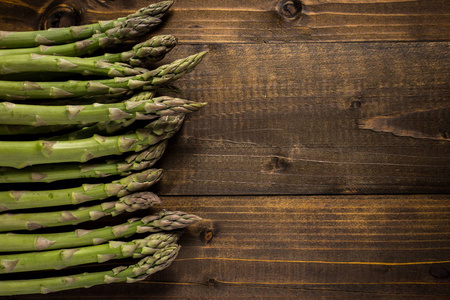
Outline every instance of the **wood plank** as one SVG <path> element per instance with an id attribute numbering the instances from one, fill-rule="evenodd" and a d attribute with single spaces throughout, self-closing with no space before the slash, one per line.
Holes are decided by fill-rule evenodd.
<path id="1" fill-rule="evenodd" d="M 113 294 L 116 298 L 149 299 L 169 298 L 174 299 L 212 299 L 289 298 L 306 297 L 310 299 L 417 299 L 444 299 L 450 295 L 450 262 L 448 254 L 450 249 L 450 198 L 446 195 L 421 196 L 417 195 L 389 196 L 324 196 L 196 197 L 163 197 L 164 207 L 168 209 L 188 211 L 203 216 L 204 222 L 190 229 L 180 242 L 183 248 L 175 262 L 167 269 L 132 287 L 123 284 L 94 287 L 74 292 L 49 294 L 35 299 L 86 299 Z"/>
<path id="2" fill-rule="evenodd" d="M 450 153 L 448 133 L 450 126 L 449 110 L 450 76 L 448 43 L 375 43 L 252 45 L 220 45 L 198 46 L 180 45 L 168 56 L 169 60 L 209 48 L 210 53 L 194 72 L 177 82 L 177 86 L 183 90 L 187 99 L 209 102 L 206 107 L 189 117 L 181 131 L 172 141 L 160 164 L 166 171 L 158 190 L 161 194 L 206 195 L 257 194 L 311 194 L 448 193 L 450 189 Z M 393 120 L 385 127 L 375 126 L 367 120 L 389 118 Z"/>
<path id="3" fill-rule="evenodd" d="M 446 0 L 430 0 L 426 1 L 402 0 L 365 1 L 343 0 L 337 1 L 307 0 L 303 1 L 293 0 L 288 1 L 258 0 L 247 1 L 229 0 L 221 2 L 197 0 L 177 0 L 160 33 L 176 34 L 182 43 L 273 43 L 315 41 L 413 41 L 448 40 L 450 36 L 450 3 Z M 141 0 L 129 1 L 114 1 L 78 0 L 57 2 L 51 1 L 16 1 L 0 0 L 0 21 L 3 30 L 29 30 L 41 28 L 48 28 L 51 23 L 63 26 L 85 24 L 100 20 L 111 19 L 128 14 L 141 7 L 148 5 L 148 1 Z"/>
<path id="4" fill-rule="evenodd" d="M 444 0 L 420 1 L 391 0 L 375 1 L 355 1 L 351 0 L 329 1 L 315 0 L 297 1 L 268 1 L 246 1 L 230 0 L 218 2 L 206 2 L 201 0 L 189 1 L 176 1 L 172 15 L 168 23 L 164 25 L 168 32 L 176 32 L 182 42 L 194 43 L 270 43 L 312 41 L 378 41 L 401 40 L 406 41 L 429 40 L 448 40 L 450 29 L 450 7 L 449 2 Z"/>

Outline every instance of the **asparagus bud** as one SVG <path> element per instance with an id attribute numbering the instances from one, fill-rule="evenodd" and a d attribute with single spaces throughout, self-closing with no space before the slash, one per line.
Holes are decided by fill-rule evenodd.
<path id="1" fill-rule="evenodd" d="M 142 66 L 149 62 L 154 62 L 163 59 L 166 54 L 171 51 L 176 44 L 177 40 L 175 36 L 169 35 L 161 35 L 153 37 L 146 41 L 138 44 L 133 47 L 132 50 L 123 52 L 122 53 L 106 54 L 99 56 L 91 57 L 88 59 L 95 60 L 100 60 L 112 63 L 121 62 L 129 64 L 133 66 Z"/>

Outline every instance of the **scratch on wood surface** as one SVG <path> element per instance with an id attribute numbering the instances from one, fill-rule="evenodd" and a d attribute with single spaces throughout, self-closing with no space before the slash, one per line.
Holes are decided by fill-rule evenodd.
<path id="1" fill-rule="evenodd" d="M 442 108 L 401 113 L 385 116 L 377 116 L 360 120 L 358 125 L 360 129 L 366 129 L 378 132 L 392 133 L 397 136 L 412 137 L 414 138 L 450 141 L 450 107 L 445 108 Z"/>

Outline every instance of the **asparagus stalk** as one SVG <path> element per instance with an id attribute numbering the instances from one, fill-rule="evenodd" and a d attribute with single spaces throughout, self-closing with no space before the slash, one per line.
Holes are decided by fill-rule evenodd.
<path id="1" fill-rule="evenodd" d="M 152 234 L 142 239 L 136 239 L 129 242 L 115 241 L 110 241 L 105 244 L 75 248 L 37 252 L 31 252 L 14 254 L 0 255 L 0 273 L 11 273 L 35 271 L 42 270 L 59 269 L 93 263 L 103 263 L 111 260 L 127 258 L 131 257 L 136 258 L 155 254 L 160 249 L 162 249 L 169 245 L 177 242 L 180 236 L 179 232 L 166 232 Z"/>
<path id="2" fill-rule="evenodd" d="M 177 79 L 194 69 L 197 64 L 199 64 L 206 52 L 202 52 L 180 59 L 168 64 L 161 66 L 154 70 L 146 72 L 142 74 L 130 77 L 117 77 L 112 79 L 81 81 L 48 82 L 10 81 L 0 81 L 0 98 L 7 100 L 45 99 L 48 98 L 54 99 L 92 96 L 97 95 L 120 94 L 133 90 L 142 88 L 146 90 L 153 89 L 157 86 Z"/>
<path id="3" fill-rule="evenodd" d="M 184 119 L 183 115 L 176 115 L 172 116 L 166 116 L 161 118 L 173 120 L 164 124 L 163 123 L 161 128 L 141 128 L 131 133 L 114 136 L 105 136 L 95 135 L 90 138 L 68 141 L 48 141 L 44 140 L 28 141 L 2 141 L 0 149 L 0 166 L 19 168 L 40 164 L 71 162 L 85 162 L 95 158 L 112 155 L 116 155 L 128 152 L 140 152 L 148 147 L 173 136 L 180 127 Z M 161 133 L 160 135 L 154 133 L 156 132 Z M 166 130 L 169 126 L 169 131 Z"/>
<path id="4" fill-rule="evenodd" d="M 141 69 L 132 67 L 123 63 L 115 64 L 99 60 L 93 60 L 89 58 L 85 58 L 65 56 L 45 55 L 32 53 L 30 54 L 20 54 L 16 55 L 0 56 L 0 75 L 4 75 L 16 73 L 27 73 L 28 77 L 30 73 L 55 72 L 69 74 L 94 75 L 110 77 L 120 77 L 137 75 L 143 72 Z"/>
<path id="5" fill-rule="evenodd" d="M 0 211 L 35 208 L 51 207 L 67 205 L 74 205 L 97 200 L 103 200 L 112 197 L 120 197 L 119 201 L 127 203 L 131 203 L 131 201 L 158 201 L 158 197 L 150 192 L 139 192 L 146 190 L 162 178 L 162 169 L 149 169 L 142 172 L 133 174 L 117 180 L 108 183 L 94 184 L 84 184 L 78 187 L 62 189 L 33 191 L 19 190 L 4 191 L 0 192 Z"/>
<path id="6" fill-rule="evenodd" d="M 10 233 L 0 234 L 0 239 L 2 242 L 0 245 L 0 252 L 20 252 L 50 250 L 102 244 L 109 241 L 128 237 L 138 233 L 151 233 L 174 230 L 184 228 L 202 219 L 197 216 L 177 211 L 162 211 L 157 214 L 144 217 L 140 219 L 131 219 L 125 223 L 110 227 L 111 226 L 90 230 L 78 229 L 74 231 L 53 233 L 36 233 L 32 234 Z"/>
<path id="7" fill-rule="evenodd" d="M 161 18 L 174 2 L 172 1 L 164 1 L 162 2 L 156 3 L 140 9 L 134 13 L 124 17 L 113 20 L 104 21 L 100 21 L 96 23 L 78 26 L 59 28 L 52 28 L 47 30 L 31 31 L 0 31 L 0 48 L 20 48 L 33 47 L 41 45 L 47 45 L 64 44 L 86 39 L 97 33 L 106 31 L 113 28 L 122 25 L 127 19 L 139 17 L 139 18 L 150 17 Z"/>
<path id="8" fill-rule="evenodd" d="M 61 136 L 57 136 L 50 139 L 52 140 L 70 140 L 87 138 L 92 136 L 95 134 L 112 135 L 118 131 L 127 127 L 134 123 L 137 119 L 124 119 L 126 120 L 114 121 L 102 122 L 98 122 L 92 125 L 83 127 L 81 129 L 70 132 Z M 155 94 L 155 90 L 151 91 L 143 91 L 130 97 L 127 101 L 142 101 L 151 100 Z"/>
<path id="9" fill-rule="evenodd" d="M 0 102 L 0 122 L 4 124 L 40 126 L 57 125 L 85 124 L 99 122 L 118 121 L 128 119 L 145 120 L 154 119 L 158 117 L 177 114 L 183 114 L 195 112 L 206 104 L 187 100 L 165 96 L 161 96 L 153 99 L 141 101 L 125 101 L 118 103 L 105 104 L 95 103 L 91 105 L 65 105 L 59 106 L 23 104 L 16 104 L 9 102 Z"/>
<path id="10" fill-rule="evenodd" d="M 162 202 L 154 195 L 138 193 L 122 197 L 115 201 L 110 201 L 88 207 L 82 207 L 75 210 L 67 210 L 51 212 L 18 213 L 12 214 L 8 213 L 0 214 L 0 232 L 23 230 L 34 230 L 49 227 L 55 227 L 69 225 L 76 225 L 85 222 L 94 221 L 107 216 L 116 216 L 124 212 L 133 212 L 146 209 Z"/>
<path id="11" fill-rule="evenodd" d="M 107 30 L 105 32 L 93 35 L 89 38 L 75 42 L 66 44 L 49 46 L 45 45 L 41 45 L 36 47 L 26 48 L 0 49 L 0 55 L 6 55 L 29 54 L 31 53 L 70 56 L 80 56 L 92 53 L 102 48 L 106 48 L 124 41 L 128 39 L 133 39 L 148 33 L 153 28 L 161 23 L 161 19 L 152 17 L 133 17 L 131 18 L 127 18 L 124 22 L 117 26 Z"/>
<path id="12" fill-rule="evenodd" d="M 87 178 L 101 178 L 116 175 L 125 176 L 130 175 L 131 172 L 144 170 L 153 166 L 162 156 L 167 146 L 167 141 L 166 139 L 138 153 L 132 153 L 125 158 L 111 159 L 101 163 L 85 163 L 81 164 L 77 163 L 51 164 L 32 166 L 23 169 L 7 168 L 0 169 L 0 183 L 13 183 L 52 182 L 60 180 Z M 4 200 L 3 196 L 0 196 L 0 204 Z"/>
<path id="13" fill-rule="evenodd" d="M 141 259 L 137 264 L 115 268 L 109 271 L 76 274 L 78 275 L 55 277 L 34 279 L 22 280 L 10 280 L 0 281 L 0 296 L 32 294 L 40 293 L 44 294 L 59 291 L 80 288 L 87 288 L 92 286 L 117 282 L 123 282 L 132 283 L 146 279 L 148 276 L 168 267 L 178 254 L 180 246 L 172 244 L 158 251 L 152 256 L 147 256 Z"/>
<path id="14" fill-rule="evenodd" d="M 52 134 L 57 134 L 47 138 L 51 140 L 65 140 L 80 139 L 89 137 L 96 133 L 110 135 L 121 129 L 127 127 L 135 122 L 135 119 L 127 119 L 122 121 L 98 122 L 90 124 L 76 125 L 55 125 L 43 126 L 17 125 L 1 124 L 1 118 L 0 121 L 0 136 L 25 135 L 40 136 L 44 135 L 49 136 Z M 90 105 L 96 102 L 104 104 L 115 103 L 123 99 L 123 94 L 121 97 L 113 96 L 110 98 L 107 96 L 95 96 L 88 98 L 79 98 L 75 99 L 71 98 L 60 100 L 58 100 L 58 105 L 73 105 L 76 100 L 77 105 L 81 105 L 83 103 Z M 150 100 L 155 94 L 155 90 L 150 90 L 148 91 L 142 91 L 139 93 L 131 96 L 127 101 L 139 101 Z M 40 101 L 40 105 L 49 105 L 54 104 L 55 100 L 51 100 L 46 103 L 44 101 Z M 182 95 L 180 92 L 178 95 Z"/>

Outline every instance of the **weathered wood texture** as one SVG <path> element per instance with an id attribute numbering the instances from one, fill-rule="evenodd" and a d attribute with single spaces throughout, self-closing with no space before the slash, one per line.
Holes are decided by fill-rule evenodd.
<path id="1" fill-rule="evenodd" d="M 158 33 L 169 33 L 179 37 L 180 45 L 167 57 L 166 62 L 207 48 L 209 54 L 197 69 L 177 83 L 189 99 L 209 102 L 208 106 L 189 117 L 180 133 L 175 137 L 160 164 L 167 172 L 156 190 L 162 197 L 165 207 L 196 213 L 208 220 L 197 227 L 198 231 L 183 237 L 181 255 L 169 269 L 133 286 L 121 284 L 33 297 L 39 299 L 135 298 L 140 299 L 251 299 L 256 298 L 329 299 L 447 299 L 450 295 L 450 203 L 448 194 L 450 190 L 450 83 L 450 0 L 415 1 L 403 0 L 304 0 L 300 8 L 295 1 L 196 1 L 178 0 Z M 44 28 L 50 24 L 78 24 L 121 16 L 149 3 L 143 0 L 119 1 L 68 0 L 64 1 L 0 1 L 0 23 L 2 29 L 16 30 Z"/>
<path id="2" fill-rule="evenodd" d="M 165 179 L 161 185 L 161 193 L 193 195 L 204 194 L 298 194 L 383 193 L 433 193 L 450 191 L 450 151 L 447 131 L 450 127 L 448 113 L 450 86 L 449 50 L 447 43 L 333 43 L 325 44 L 309 43 L 274 45 L 209 45 L 210 53 L 198 70 L 176 83 L 189 98 L 209 102 L 208 106 L 188 119 L 182 131 L 163 160 L 162 166 L 167 170 Z M 386 128 L 373 127 L 369 121 L 387 117 L 398 119 Z M 181 46 L 172 54 L 181 56 L 209 47 L 201 46 Z"/>
<path id="3" fill-rule="evenodd" d="M 176 33 L 182 42 L 195 43 L 250 43 L 324 41 L 385 41 L 448 40 L 450 27 L 450 3 L 446 0 L 306 0 L 302 1 L 294 0 L 250 0 L 246 1 L 232 0 L 221 1 L 187 0 L 177 0 L 167 23 L 164 28 L 172 33 Z M 69 23 L 85 23 L 112 18 L 133 12 L 136 8 L 149 4 L 144 0 L 118 1 L 84 0 L 46 1 L 10 1 L 2 0 L 0 4 L 2 30 L 34 29 L 47 27 L 51 24 L 60 25 L 59 20 L 65 25 Z"/>
<path id="4" fill-rule="evenodd" d="M 101 286 L 69 292 L 50 294 L 32 299 L 87 299 L 98 297 L 116 299 L 250 299 L 258 298 L 327 299 L 429 299 L 444 299 L 450 295 L 449 225 L 450 209 L 447 196 L 303 196 L 209 197 L 163 197 L 164 205 L 169 209 L 189 211 L 205 218 L 204 224 L 194 229 L 181 240 L 183 247 L 177 259 L 168 269 L 132 286 L 125 284 Z"/>

